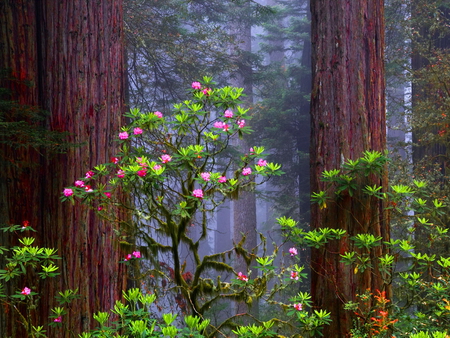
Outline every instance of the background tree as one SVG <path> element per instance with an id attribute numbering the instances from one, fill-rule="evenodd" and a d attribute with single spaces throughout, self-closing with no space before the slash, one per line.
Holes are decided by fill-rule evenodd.
<path id="1" fill-rule="evenodd" d="M 4 82 L 4 86 L 11 89 L 14 94 L 13 99 L 21 104 L 34 105 L 49 111 L 50 115 L 45 122 L 41 122 L 48 130 L 69 132 L 68 142 L 80 146 L 71 148 L 64 154 L 50 156 L 45 149 L 34 150 L 28 147 L 15 151 L 7 145 L 2 146 L 2 157 L 13 159 L 8 162 L 2 160 L 2 213 L 4 223 L 17 224 L 27 221 L 38 231 L 38 241 L 43 246 L 58 248 L 58 252 L 61 256 L 61 278 L 58 283 L 47 282 L 38 285 L 36 280 L 27 281 L 44 296 L 40 298 L 37 322 L 46 324 L 56 291 L 68 288 L 79 289 L 82 298 L 73 305 L 75 310 L 63 320 L 63 325 L 76 333 L 91 326 L 91 313 L 99 308 L 110 308 L 118 298 L 124 285 L 124 274 L 118 263 L 120 255 L 114 231 L 120 218 L 115 222 L 104 222 L 86 208 L 78 205 L 74 208 L 60 203 L 59 195 L 63 187 L 85 172 L 85 168 L 106 160 L 113 154 L 110 132 L 117 130 L 121 123 L 124 100 L 123 27 L 122 1 L 105 1 L 93 3 L 82 1 L 58 2 L 50 1 L 24 1 L 2 1 L 0 5 L 1 38 L 1 68 L 9 69 L 12 75 L 23 82 Z M 2 335 L 21 336 L 14 309 L 6 309 L 2 314 Z M 69 333 L 49 330 L 49 334 L 64 337 Z"/>
<path id="2" fill-rule="evenodd" d="M 322 171 L 339 168 L 344 159 L 357 159 L 366 150 L 384 151 L 386 144 L 385 128 L 384 69 L 384 27 L 383 2 L 379 0 L 373 1 L 336 1 L 320 0 L 311 2 L 312 24 L 312 69 L 313 83 L 311 99 L 311 191 L 324 190 L 324 184 L 320 179 Z M 383 240 L 389 240 L 389 228 L 384 207 L 376 198 L 361 196 L 359 191 L 352 197 L 344 195 L 339 202 L 321 210 L 318 205 L 313 205 L 311 213 L 311 225 L 313 229 L 321 227 L 340 228 L 347 231 L 348 236 L 334 243 L 326 244 L 324 249 L 312 250 L 312 292 L 314 304 L 331 312 L 332 324 L 324 330 L 324 336 L 343 337 L 348 335 L 352 325 L 352 314 L 343 310 L 343 303 L 356 300 L 355 295 L 364 293 L 367 289 L 381 291 L 387 289 L 375 265 L 372 271 L 367 270 L 363 273 L 355 274 L 353 270 L 342 263 L 338 254 L 353 249 L 348 238 L 357 233 L 364 233 L 382 236 Z M 385 175 L 383 179 L 376 180 L 372 177 L 367 177 L 367 184 L 382 186 L 386 181 Z M 386 250 L 381 245 L 372 255 L 379 256 Z"/>

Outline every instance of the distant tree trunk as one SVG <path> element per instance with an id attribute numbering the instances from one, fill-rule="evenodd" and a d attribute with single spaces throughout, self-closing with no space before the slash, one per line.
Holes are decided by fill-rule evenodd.
<path id="1" fill-rule="evenodd" d="M 254 191 L 240 191 L 238 200 L 233 201 L 233 241 L 237 244 L 242 238 L 243 233 L 246 237 L 244 245 L 244 249 L 251 250 L 257 246 L 257 229 L 256 206 L 256 199 Z M 236 35 L 236 40 L 240 41 L 238 54 L 240 53 L 237 60 L 239 68 L 235 75 L 235 77 L 232 81 L 233 86 L 244 88 L 245 100 L 248 105 L 252 105 L 253 96 L 252 92 L 253 90 L 252 69 L 247 55 L 251 52 L 251 24 L 240 22 L 235 24 L 238 29 L 234 28 L 232 34 Z M 248 267 L 244 260 L 238 257 L 234 265 L 236 270 L 246 274 Z M 235 138 L 234 145 L 244 152 L 249 150 L 249 146 L 245 140 Z M 243 301 L 236 304 L 236 313 L 247 313 L 249 308 Z M 254 315 L 257 311 L 258 305 L 254 303 L 252 311 Z"/>
<path id="2" fill-rule="evenodd" d="M 311 191 L 318 191 L 324 188 L 320 179 L 322 171 L 341 167 L 343 159 L 356 159 L 366 150 L 384 151 L 386 143 L 384 79 L 384 32 L 383 21 L 384 9 L 382 0 L 316 0 L 311 2 L 312 22 L 312 60 L 313 82 L 311 101 Z M 344 196 L 339 209 L 334 204 L 320 211 L 317 205 L 312 205 L 311 222 L 312 228 L 327 227 L 344 229 L 349 233 L 344 239 L 327 244 L 325 248 L 312 251 L 312 292 L 314 305 L 331 312 L 332 325 L 325 327 L 324 337 L 348 337 L 354 317 L 353 313 L 344 310 L 343 305 L 349 301 L 356 301 L 356 294 L 361 294 L 368 290 L 387 290 L 378 271 L 375 258 L 384 253 L 385 248 L 381 247 L 373 253 L 374 269 L 355 274 L 352 268 L 340 263 L 339 253 L 353 250 L 349 238 L 358 233 L 370 233 L 381 237 L 385 240 L 389 240 L 389 226 L 382 203 L 359 193 L 352 198 Z M 386 176 L 381 180 L 372 179 L 372 184 L 383 185 L 387 184 Z"/>
<path id="3" fill-rule="evenodd" d="M 121 255 L 114 231 L 119 223 L 110 224 L 100 219 L 85 207 L 78 204 L 60 203 L 59 198 L 64 186 L 72 185 L 75 180 L 96 164 L 107 162 L 116 151 L 112 141 L 121 125 L 124 106 L 124 58 L 122 20 L 122 0 L 92 2 L 83 0 L 62 1 L 44 0 L 39 2 L 28 0 L 10 0 L 1 2 L 1 41 L 9 48 L 1 48 L 3 64 L 21 79 L 30 80 L 33 86 L 26 90 L 33 94 L 19 90 L 18 98 L 28 104 L 37 104 L 51 113 L 47 123 L 50 130 L 66 131 L 70 133 L 69 141 L 81 145 L 69 149 L 66 154 L 43 156 L 19 154 L 25 162 L 30 162 L 36 165 L 32 170 L 20 170 L 7 173 L 10 183 L 5 190 L 8 222 L 19 224 L 26 218 L 36 230 L 40 245 L 58 248 L 58 252 L 62 257 L 59 277 L 36 284 L 37 291 L 41 294 L 38 313 L 40 325 L 48 323 L 49 308 L 56 305 L 53 299 L 58 290 L 78 288 L 81 299 L 74 303 L 69 314 L 63 318 L 63 325 L 77 334 L 92 327 L 92 312 L 109 310 L 120 297 L 125 279 L 124 268 L 119 265 Z M 17 319 L 10 309 L 0 331 L 7 336 L 19 337 Z M 68 337 L 74 335 L 57 329 L 48 329 L 49 336 Z"/>

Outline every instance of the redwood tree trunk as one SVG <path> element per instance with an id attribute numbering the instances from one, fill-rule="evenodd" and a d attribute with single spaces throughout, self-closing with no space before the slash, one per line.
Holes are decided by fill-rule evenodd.
<path id="1" fill-rule="evenodd" d="M 97 164 L 107 162 L 116 151 L 112 141 L 121 125 L 124 106 L 124 56 L 122 12 L 122 0 L 102 1 L 75 0 L 69 1 L 52 1 L 11 0 L 2 2 L 1 9 L 6 20 L 2 21 L 2 40 L 11 44 L 0 51 L 6 67 L 33 83 L 32 96 L 19 91 L 18 97 L 24 97 L 24 103 L 37 104 L 51 113 L 47 123 L 49 129 L 70 132 L 69 141 L 80 145 L 71 148 L 64 154 L 35 157 L 24 155 L 24 161 L 33 161 L 37 167 L 20 175 L 12 173 L 15 184 L 7 187 L 6 194 L 8 221 L 17 224 L 27 218 L 38 231 L 37 235 L 40 245 L 57 248 L 62 257 L 59 277 L 35 285 L 41 296 L 38 313 L 39 326 L 48 323 L 49 308 L 56 305 L 53 298 L 57 291 L 78 288 L 81 299 L 74 303 L 68 315 L 63 317 L 63 325 L 76 334 L 93 326 L 92 313 L 96 311 L 106 311 L 113 307 L 115 300 L 119 298 L 124 285 L 124 271 L 119 262 L 121 255 L 114 231 L 118 224 L 108 223 L 96 217 L 94 213 L 79 204 L 61 203 L 59 198 L 64 186 L 72 185 L 75 180 Z M 72 336 L 62 330 L 49 328 L 49 336 L 67 337 Z M 16 318 L 6 318 L 6 323 L 10 323 L 9 330 L 15 330 Z M 13 331 L 7 333 L 16 337 Z"/>
<path id="2" fill-rule="evenodd" d="M 383 0 L 315 0 L 311 2 L 312 20 L 312 60 L 313 82 L 311 101 L 311 191 L 323 190 L 323 183 L 320 179 L 322 171 L 340 167 L 344 159 L 356 159 L 366 150 L 384 151 L 386 142 L 383 50 L 384 46 Z M 349 238 L 358 233 L 371 233 L 386 240 L 389 236 L 389 227 L 382 203 L 356 192 L 354 198 L 344 197 L 339 206 L 330 204 L 328 208 L 320 210 L 316 204 L 312 206 L 312 228 L 325 227 L 345 229 L 349 235 L 340 241 L 332 241 L 323 248 L 312 251 L 312 292 L 314 305 L 331 312 L 332 325 L 325 327 L 324 337 L 348 337 L 354 317 L 353 313 L 344 310 L 343 305 L 349 301 L 357 301 L 356 294 L 361 294 L 368 289 L 375 293 L 376 288 L 381 291 L 386 289 L 375 263 L 373 270 L 355 274 L 353 268 L 340 263 L 339 254 L 354 250 Z M 380 180 L 371 179 L 371 184 L 386 184 L 386 177 Z M 373 255 L 373 260 L 383 252 L 384 248 L 380 247 Z"/>

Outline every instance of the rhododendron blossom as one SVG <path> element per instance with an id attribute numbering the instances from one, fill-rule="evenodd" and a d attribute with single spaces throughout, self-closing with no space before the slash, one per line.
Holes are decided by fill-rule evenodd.
<path id="1" fill-rule="evenodd" d="M 122 132 L 120 133 L 119 134 L 119 138 L 122 140 L 128 139 L 129 136 L 127 132 Z"/>
<path id="2" fill-rule="evenodd" d="M 246 282 L 248 281 L 248 277 L 241 272 L 239 272 L 237 276 L 238 279 L 242 281 Z"/>
<path id="3" fill-rule="evenodd" d="M 233 113 L 232 111 L 227 109 L 224 113 L 224 116 L 227 118 L 231 118 L 233 117 Z"/>
<path id="4" fill-rule="evenodd" d="M 200 189 L 195 189 L 192 194 L 194 197 L 199 198 L 203 198 L 203 191 Z"/>
<path id="5" fill-rule="evenodd" d="M 219 177 L 218 182 L 221 183 L 225 183 L 227 180 L 228 179 L 224 176 L 220 176 L 222 177 Z"/>
<path id="6" fill-rule="evenodd" d="M 243 175 L 246 176 L 250 175 L 252 172 L 251 168 L 247 167 L 243 169 L 242 172 Z"/>
<path id="7" fill-rule="evenodd" d="M 204 95 L 209 95 L 211 90 L 210 88 L 204 88 L 202 92 L 203 92 Z"/>
<path id="8" fill-rule="evenodd" d="M 126 177 L 125 176 L 125 172 L 122 170 L 118 170 L 117 175 L 117 177 L 122 178 Z"/>
<path id="9" fill-rule="evenodd" d="M 264 167 L 267 166 L 267 161 L 262 159 L 259 159 L 257 165 L 260 166 Z"/>
<path id="10" fill-rule="evenodd" d="M 69 188 L 65 188 L 63 192 L 66 197 L 70 197 L 69 196 L 73 195 L 73 190 Z"/>
<path id="11" fill-rule="evenodd" d="M 90 193 L 94 191 L 91 187 L 90 185 L 86 185 L 85 188 L 85 192 Z"/>
<path id="12" fill-rule="evenodd" d="M 290 252 L 291 256 L 297 255 L 298 253 L 297 249 L 293 247 L 289 249 L 289 254 Z"/>
<path id="13" fill-rule="evenodd" d="M 210 181 L 210 178 L 211 174 L 207 172 L 202 173 L 200 174 L 201 178 L 205 181 Z"/>
<path id="14" fill-rule="evenodd" d="M 88 171 L 87 173 L 86 171 L 85 177 L 89 179 L 90 178 L 91 178 L 96 174 L 92 171 Z"/>
<path id="15" fill-rule="evenodd" d="M 220 121 L 216 121 L 214 124 L 215 129 L 216 128 L 218 128 L 222 129 L 224 125 L 224 123 Z"/>
<path id="16" fill-rule="evenodd" d="M 31 293 L 31 289 L 27 287 L 24 287 L 24 288 L 21 292 L 22 295 L 29 295 Z"/>
<path id="17" fill-rule="evenodd" d="M 143 133 L 143 130 L 141 128 L 137 127 L 133 130 L 134 135 L 139 135 Z"/>
<path id="18" fill-rule="evenodd" d="M 201 89 L 201 85 L 200 82 L 193 82 L 191 86 L 193 89 L 197 90 Z"/>
<path id="19" fill-rule="evenodd" d="M 227 124 L 223 124 L 222 128 L 223 128 L 224 131 L 228 131 L 229 129 L 229 125 Z"/>
<path id="20" fill-rule="evenodd" d="M 161 112 L 157 111 L 153 113 L 155 114 L 154 115 L 158 117 L 158 118 L 162 118 L 163 116 L 163 114 Z"/>
<path id="21" fill-rule="evenodd" d="M 62 317 L 60 316 L 56 318 L 52 321 L 57 322 L 61 322 L 62 321 Z"/>
<path id="22" fill-rule="evenodd" d="M 134 257 L 130 254 L 128 254 L 124 260 L 124 261 L 128 261 L 132 259 Z"/>
<path id="23" fill-rule="evenodd" d="M 165 154 L 161 156 L 162 163 L 167 163 L 171 161 L 171 159 L 172 159 L 170 155 Z"/>
<path id="24" fill-rule="evenodd" d="M 292 271 L 291 270 L 290 278 L 296 280 L 300 279 L 299 278 L 298 272 Z"/>
<path id="25" fill-rule="evenodd" d="M 153 170 L 157 171 L 161 169 L 162 167 L 163 166 L 157 164 L 153 166 Z"/>
<path id="26" fill-rule="evenodd" d="M 77 187 L 84 187 L 84 182 L 80 180 L 78 180 L 74 182 L 74 185 Z"/>
<path id="27" fill-rule="evenodd" d="M 136 258 L 141 258 L 141 253 L 138 251 L 133 251 L 132 255 Z"/>
<path id="28" fill-rule="evenodd" d="M 245 120 L 240 120 L 238 123 L 238 127 L 241 128 L 243 128 L 244 127 L 246 123 Z"/>
<path id="29" fill-rule="evenodd" d="M 138 171 L 137 170 L 137 175 L 141 177 L 142 177 L 146 176 L 147 172 L 147 170 L 143 169 Z"/>
<path id="30" fill-rule="evenodd" d="M 117 164 L 118 164 L 119 160 L 120 159 L 116 157 L 112 157 L 111 160 L 112 163 Z"/>
<path id="31" fill-rule="evenodd" d="M 301 311 L 302 309 L 302 304 L 300 303 L 296 303 L 298 304 L 294 304 L 293 306 L 297 311 Z"/>

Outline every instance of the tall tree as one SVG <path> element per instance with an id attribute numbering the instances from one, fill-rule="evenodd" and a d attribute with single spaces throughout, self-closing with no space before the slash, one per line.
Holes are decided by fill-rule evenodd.
<path id="1" fill-rule="evenodd" d="M 79 145 L 71 148 L 64 154 L 45 156 L 45 149 L 39 153 L 26 150 L 14 154 L 25 163 L 34 163 L 31 169 L 3 164 L 9 168 L 1 174 L 12 184 L 2 185 L 3 206 L 2 212 L 7 216 L 4 222 L 18 224 L 27 219 L 38 232 L 38 240 L 41 245 L 56 248 L 61 256 L 61 277 L 57 282 L 49 280 L 38 284 L 37 280 L 31 281 L 35 290 L 41 293 L 37 322 L 44 323 L 48 322 L 49 308 L 54 305 L 53 297 L 58 290 L 70 288 L 79 290 L 81 297 L 74 305 L 75 311 L 63 319 L 65 327 L 76 333 L 91 327 L 91 314 L 95 311 L 111 308 L 120 295 L 120 290 L 124 285 L 123 271 L 119 268 L 120 252 L 114 231 L 118 224 L 102 221 L 85 207 L 62 205 L 59 200 L 62 189 L 95 164 L 107 161 L 114 153 L 112 146 L 113 132 L 120 128 L 124 104 L 123 13 L 121 0 L 93 2 L 81 0 L 66 2 L 21 0 L 17 1 L 7 0 L 0 3 L 1 23 L 1 52 L 2 67 L 7 68 L 18 78 L 29 82 L 32 86 L 16 88 L 17 100 L 24 104 L 38 105 L 51 113 L 45 125 L 48 129 L 69 132 L 68 142 Z M 3 315 L 6 319 L 0 331 L 6 335 L 19 336 L 16 313 L 11 309 Z M 63 337 L 70 333 L 49 329 L 49 335 Z M 1 152 L 12 152 L 6 145 Z"/>
<path id="2" fill-rule="evenodd" d="M 385 130 L 384 61 L 384 7 L 382 0 L 367 1 L 363 0 L 346 1 L 342 0 L 316 0 L 311 2 L 312 22 L 312 61 L 313 83 L 311 102 L 311 191 L 323 190 L 325 184 L 320 180 L 322 171 L 339 168 L 344 159 L 358 159 L 365 150 L 384 151 L 386 142 Z M 386 289 L 375 263 L 372 271 L 367 270 L 362 273 L 355 274 L 353 269 L 340 262 L 339 254 L 353 249 L 348 239 L 358 233 L 365 233 L 380 236 L 387 241 L 389 237 L 389 228 L 383 205 L 375 199 L 364 197 L 358 192 L 352 197 L 344 195 L 338 203 L 321 210 L 317 205 L 312 206 L 311 225 L 314 229 L 321 227 L 340 228 L 347 231 L 348 236 L 338 241 L 326 244 L 324 249 L 315 249 L 312 253 L 312 292 L 315 305 L 331 312 L 333 323 L 324 330 L 324 337 L 347 337 L 352 326 L 352 313 L 343 309 L 344 302 L 356 301 L 356 294 L 362 294 L 368 289 L 382 291 Z M 369 177 L 370 185 L 386 185 L 386 177 L 379 180 Z M 381 255 L 385 248 L 381 246 L 372 255 Z"/>

